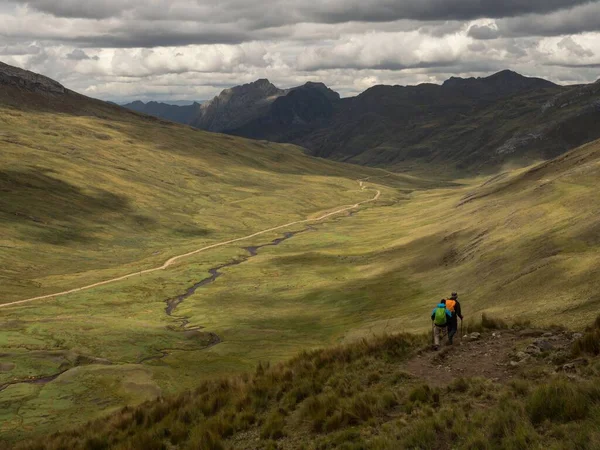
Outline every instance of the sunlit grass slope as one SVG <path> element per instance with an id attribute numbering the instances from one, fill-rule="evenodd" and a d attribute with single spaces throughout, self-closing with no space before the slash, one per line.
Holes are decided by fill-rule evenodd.
<path id="1" fill-rule="evenodd" d="M 272 256 L 251 261 L 245 269 L 233 268 L 231 276 L 238 280 L 234 286 L 214 285 L 206 290 L 215 290 L 215 297 L 225 295 L 239 298 L 243 285 L 250 293 L 253 282 L 250 267 L 269 279 L 270 296 L 263 287 L 254 301 L 274 295 L 280 300 L 273 308 L 281 308 L 283 298 L 291 307 L 307 303 L 319 306 L 303 312 L 304 316 L 325 306 L 330 313 L 316 314 L 312 321 L 322 320 L 329 332 L 335 332 L 339 338 L 393 330 L 421 330 L 428 327 L 427 312 L 433 303 L 454 290 L 460 291 L 466 317 L 485 310 L 506 318 L 519 317 L 541 324 L 560 323 L 570 326 L 581 326 L 599 308 L 600 298 L 596 292 L 600 277 L 600 231 L 598 219 L 600 194 L 597 188 L 600 177 L 600 142 L 595 142 L 542 165 L 503 174 L 487 180 L 466 180 L 463 187 L 415 192 L 409 200 L 385 207 L 363 211 L 351 220 L 324 226 L 319 234 L 307 234 L 286 245 L 286 254 L 269 250 Z M 190 308 L 190 314 L 201 314 L 190 301 L 183 308 Z M 287 274 L 284 279 L 274 277 L 279 271 Z M 355 326 L 357 317 L 368 325 Z"/>
<path id="2" fill-rule="evenodd" d="M 0 384 L 13 383 L 0 392 L 0 431 L 5 439 L 16 440 L 81 423 L 131 404 L 196 387 L 200 380 L 253 369 L 259 361 L 282 361 L 301 351 L 377 333 L 428 329 L 431 305 L 452 290 L 459 290 L 467 319 L 485 310 L 496 316 L 529 319 L 538 324 L 583 325 L 597 312 L 600 258 L 598 226 L 600 143 L 593 143 L 540 166 L 507 172 L 490 179 L 460 180 L 450 185 L 307 158 L 297 148 L 203 133 L 130 114 L 107 117 L 73 116 L 0 108 L 1 177 L 0 192 L 2 302 L 6 302 L 76 287 L 159 265 L 173 255 L 291 221 L 314 217 L 333 208 L 372 198 L 373 190 L 361 191 L 356 179 L 372 176 L 365 186 L 382 191 L 381 199 L 350 216 L 325 221 L 275 247 L 263 247 L 256 258 L 223 270 L 223 276 L 185 300 L 170 317 L 165 314 L 165 302 L 208 276 L 207 270 L 248 254 L 241 247 L 264 244 L 283 235 L 279 231 L 200 254 L 166 270 L 71 295 L 0 310 Z M 63 372 L 47 384 L 18 382 Z M 182 317 L 201 330 L 181 332 Z M 222 342 L 211 347 L 213 332 Z M 305 230 L 302 224 L 289 231 Z"/>
<path id="3" fill-rule="evenodd" d="M 386 172 L 309 158 L 297 148 L 206 133 L 125 112 L 99 103 L 84 104 L 92 108 L 83 115 L 59 114 L 33 108 L 0 107 L 0 220 L 3 224 L 0 239 L 0 303 L 67 290 L 163 264 L 169 257 L 268 228 L 308 218 L 374 197 L 374 190 L 361 190 L 356 179 L 372 176 L 386 178 L 386 186 L 379 187 L 388 202 L 407 195 L 409 191 L 433 185 L 409 176 L 389 176 Z M 262 357 L 261 346 L 246 354 L 242 348 L 226 358 L 205 349 L 213 341 L 209 331 L 182 332 L 180 320 L 165 315 L 165 300 L 182 293 L 194 283 L 206 277 L 208 269 L 247 254 L 240 246 L 265 244 L 282 235 L 283 231 L 191 257 L 164 271 L 72 295 L 0 310 L 0 429 L 3 439 L 15 439 L 78 423 L 121 407 L 192 386 L 205 375 L 235 372 L 251 367 Z M 291 331 L 276 356 L 287 357 L 305 344 Z M 45 383 L 24 383 L 30 378 L 53 376 L 69 370 L 58 379 Z M 256 344 L 249 338 L 246 349 Z"/>
<path id="4" fill-rule="evenodd" d="M 0 276 L 2 280 L 1 303 L 50 293 L 161 264 L 171 256 L 205 245 L 307 217 L 333 207 L 368 199 L 372 192 L 360 192 L 355 179 L 381 172 L 307 158 L 296 148 L 205 133 L 129 114 L 122 114 L 115 119 L 44 113 L 0 107 L 0 220 L 3 224 L 0 239 Z"/>
<path id="5" fill-rule="evenodd" d="M 428 312 L 434 303 L 454 290 L 460 291 L 466 318 L 474 317 L 484 310 L 501 317 L 527 319 L 544 326 L 556 322 L 570 327 L 581 326 L 597 311 L 600 301 L 595 288 L 600 283 L 598 209 L 600 195 L 596 187 L 600 174 L 600 143 L 596 142 L 540 166 L 504 174 L 489 180 L 468 180 L 463 187 L 416 192 L 408 199 L 396 204 L 366 210 L 349 219 L 320 226 L 318 233 L 306 233 L 277 248 L 264 249 L 260 257 L 228 270 L 226 282 L 218 282 L 205 288 L 203 295 L 190 299 L 179 308 L 194 324 L 204 324 L 227 339 L 213 351 L 225 359 L 243 352 L 247 356 L 254 352 L 276 358 L 288 353 L 299 337 L 305 345 L 353 338 L 386 331 L 417 331 L 429 328 Z"/>

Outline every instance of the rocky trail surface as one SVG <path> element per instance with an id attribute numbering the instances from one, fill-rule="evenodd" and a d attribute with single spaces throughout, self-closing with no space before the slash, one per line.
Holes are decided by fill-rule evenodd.
<path id="1" fill-rule="evenodd" d="M 576 359 L 570 358 L 570 350 L 572 343 L 582 334 L 559 330 L 550 331 L 538 329 L 504 329 L 479 333 L 475 332 L 456 338 L 453 346 L 445 345 L 437 352 L 429 348 L 420 350 L 416 356 L 408 361 L 404 368 L 407 372 L 422 379 L 433 386 L 444 386 L 458 378 L 467 378 L 480 377 L 503 383 L 509 381 L 524 371 L 536 368 L 549 373 L 558 373 L 563 372 L 574 374 L 579 366 L 584 365 L 588 362 L 584 358 Z"/>

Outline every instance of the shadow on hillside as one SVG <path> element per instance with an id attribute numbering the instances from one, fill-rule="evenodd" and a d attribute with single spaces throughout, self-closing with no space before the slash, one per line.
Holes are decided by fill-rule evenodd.
<path id="1" fill-rule="evenodd" d="M 7 170 L 0 170 L 0 223 L 7 223 L 16 226 L 31 239 L 55 245 L 63 245 L 73 242 L 85 243 L 95 240 L 92 234 L 117 221 L 124 222 L 134 230 L 142 231 L 156 226 L 156 221 L 151 218 L 135 214 L 129 200 L 126 196 L 100 189 L 90 192 L 85 192 L 80 188 L 54 176 L 54 171 L 30 169 L 25 171 Z"/>

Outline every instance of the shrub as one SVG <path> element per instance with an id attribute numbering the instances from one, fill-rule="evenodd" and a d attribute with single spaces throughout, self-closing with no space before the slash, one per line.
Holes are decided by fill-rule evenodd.
<path id="1" fill-rule="evenodd" d="M 319 432 L 323 431 L 326 421 L 336 410 L 340 400 L 335 395 L 319 395 L 319 396 L 307 398 L 303 404 L 300 412 L 300 416 L 307 419 L 311 422 L 311 427 L 314 432 Z"/>
<path id="2" fill-rule="evenodd" d="M 468 391 L 469 387 L 469 383 L 465 378 L 464 380 L 463 376 L 452 381 L 448 386 L 448 391 L 453 392 L 464 393 Z"/>
<path id="3" fill-rule="evenodd" d="M 522 397 L 523 396 L 527 395 L 530 391 L 530 385 L 526 380 L 520 379 L 515 379 L 517 380 L 512 380 L 509 384 L 514 393 Z"/>
<path id="4" fill-rule="evenodd" d="M 109 448 L 109 443 L 107 438 L 105 437 L 93 437 L 89 439 L 88 439 L 85 444 L 85 449 L 88 450 L 104 450 Z"/>
<path id="5" fill-rule="evenodd" d="M 574 356 L 578 356 L 582 354 L 600 355 L 600 328 L 593 328 L 586 332 L 584 336 L 575 341 L 572 348 L 572 352 Z M 598 322 L 598 319 L 595 320 Z"/>
<path id="6" fill-rule="evenodd" d="M 261 430 L 260 435 L 262 439 L 272 439 L 276 440 L 282 438 L 285 434 L 283 430 L 285 425 L 285 421 L 283 416 L 279 412 L 274 412 L 267 418 Z"/>
<path id="7" fill-rule="evenodd" d="M 370 372 L 367 377 L 367 385 L 372 385 L 377 383 L 381 380 L 381 376 L 379 372 L 376 371 Z"/>
<path id="8" fill-rule="evenodd" d="M 224 450 L 225 448 L 219 436 L 216 435 L 212 432 L 205 430 L 201 428 L 196 428 L 191 432 L 189 440 L 184 448 L 191 450 L 196 450 L 200 449 L 205 450 Z"/>
<path id="9" fill-rule="evenodd" d="M 402 442 L 397 448 L 418 449 L 434 449 L 440 441 L 440 437 L 438 433 L 441 433 L 442 428 L 434 418 L 430 418 L 417 421 L 411 427 L 407 429 L 403 437 Z"/>
<path id="10" fill-rule="evenodd" d="M 496 329 L 507 329 L 508 327 L 507 323 L 504 321 L 498 318 L 494 318 L 487 315 L 487 314 L 483 313 L 482 316 L 482 327 L 485 329 L 495 330 Z"/>
<path id="11" fill-rule="evenodd" d="M 566 422 L 583 419 L 588 416 L 592 400 L 578 387 L 570 386 L 565 380 L 558 380 L 539 387 L 528 396 L 526 403 L 526 409 L 530 419 L 533 424 L 539 424 L 546 420 L 557 422 Z"/>
<path id="12" fill-rule="evenodd" d="M 428 385 L 424 384 L 414 388 L 409 395 L 409 400 L 412 402 L 416 402 L 418 401 L 422 403 L 428 403 L 431 397 L 432 393 L 431 389 Z"/>
<path id="13" fill-rule="evenodd" d="M 346 412 L 350 417 L 349 424 L 358 424 L 367 420 L 376 415 L 379 411 L 378 399 L 373 394 L 359 394 L 350 400 L 350 403 L 347 407 Z"/>

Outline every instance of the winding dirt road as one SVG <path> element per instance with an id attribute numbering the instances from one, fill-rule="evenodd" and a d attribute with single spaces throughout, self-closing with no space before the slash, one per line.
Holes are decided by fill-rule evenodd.
<path id="1" fill-rule="evenodd" d="M 264 230 L 242 237 L 214 244 L 180 255 L 171 258 L 165 262 L 162 266 L 144 270 L 85 286 L 61 292 L 22 300 L 3 304 L 0 304 L 0 308 L 4 308 L 29 303 L 34 301 L 54 298 L 91 289 L 97 287 L 128 279 L 132 277 L 164 270 L 171 266 L 178 261 L 208 250 L 238 242 L 295 225 L 321 221 L 325 219 L 359 207 L 364 204 L 375 202 L 380 198 L 381 194 L 380 190 L 367 188 L 364 183 L 372 177 L 369 177 L 358 180 L 361 190 L 372 190 L 376 192 L 375 196 L 371 199 L 367 200 L 351 205 L 346 205 L 341 207 L 335 211 L 328 213 L 316 218 L 300 220 Z"/>

